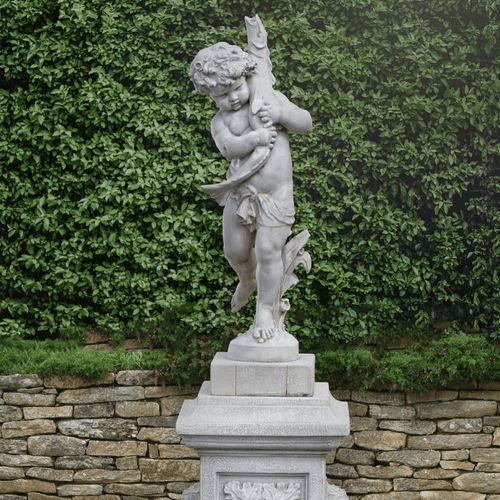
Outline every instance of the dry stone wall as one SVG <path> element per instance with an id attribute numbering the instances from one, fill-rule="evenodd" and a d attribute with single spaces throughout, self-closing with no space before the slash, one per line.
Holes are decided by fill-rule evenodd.
<path id="1" fill-rule="evenodd" d="M 176 417 L 185 398 L 195 397 L 198 388 L 180 390 L 175 386 L 161 385 L 154 371 L 125 371 L 107 375 L 93 384 L 76 378 L 23 375 L 0 376 L 0 500 L 47 500 L 57 498 L 88 500 L 180 499 L 182 490 L 199 478 L 199 464 L 197 453 L 182 444 L 175 431 Z M 476 388 L 425 393 L 336 391 L 335 397 L 349 402 L 352 432 L 339 449 L 328 457 L 327 474 L 331 482 L 345 488 L 351 500 L 500 500 L 500 384 L 494 383 Z"/>

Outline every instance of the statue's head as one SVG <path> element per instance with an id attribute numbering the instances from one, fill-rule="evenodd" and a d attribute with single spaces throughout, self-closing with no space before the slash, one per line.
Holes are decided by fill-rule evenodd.
<path id="1" fill-rule="evenodd" d="M 196 89 L 202 93 L 210 95 L 212 90 L 218 87 L 230 87 L 243 77 L 245 77 L 255 72 L 257 64 L 247 53 L 237 46 L 228 44 L 229 43 L 221 42 L 201 50 L 195 57 L 190 66 L 190 78 L 193 82 Z"/>

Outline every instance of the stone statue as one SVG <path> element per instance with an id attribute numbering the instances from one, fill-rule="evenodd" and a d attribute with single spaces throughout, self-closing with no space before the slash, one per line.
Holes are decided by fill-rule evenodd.
<path id="1" fill-rule="evenodd" d="M 309 271 L 311 264 L 310 256 L 303 249 L 310 234 L 305 230 L 287 243 L 294 220 L 292 165 L 288 136 L 289 132 L 306 133 L 313 129 L 309 112 L 297 106 L 281 93 L 273 89 L 274 80 L 267 44 L 267 34 L 258 16 L 245 19 L 248 36 L 248 53 L 236 46 L 221 42 L 200 51 L 191 63 L 190 76 L 197 90 L 211 97 L 219 109 L 211 124 L 212 136 L 221 154 L 231 162 L 224 182 L 203 186 L 203 190 L 210 195 L 223 207 L 223 239 L 225 256 L 240 279 L 231 301 L 231 310 L 236 313 L 246 304 L 253 292 L 257 290 L 257 302 L 254 322 L 247 333 L 258 343 L 265 343 L 280 333 L 285 333 L 283 320 L 289 305 L 283 294 L 298 281 L 293 271 L 299 263 Z"/>

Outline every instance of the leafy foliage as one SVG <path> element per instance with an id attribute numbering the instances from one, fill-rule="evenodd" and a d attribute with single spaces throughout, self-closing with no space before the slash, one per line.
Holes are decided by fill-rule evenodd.
<path id="1" fill-rule="evenodd" d="M 245 45 L 243 16 L 258 12 L 267 28 L 278 89 L 312 113 L 315 129 L 311 135 L 292 137 L 297 213 L 295 233 L 307 227 L 313 235 L 308 249 L 313 257 L 313 271 L 290 293 L 289 329 L 308 347 L 338 344 L 360 345 L 384 339 L 403 325 L 424 330 L 441 320 L 453 320 L 461 329 L 481 331 L 493 339 L 500 337 L 499 260 L 500 247 L 499 176 L 499 2 L 472 0 L 369 0 L 309 1 L 265 1 L 130 0 L 114 3 L 91 0 L 13 0 L 0 6 L 0 336 L 78 337 L 86 327 L 104 330 L 118 337 L 127 332 L 184 332 L 177 342 L 175 359 L 198 366 L 200 349 L 209 352 L 249 323 L 250 311 L 238 318 L 229 313 L 229 300 L 236 281 L 222 255 L 220 210 L 199 190 L 199 185 L 222 179 L 227 166 L 211 140 L 208 126 L 215 109 L 205 96 L 197 95 L 187 77 L 189 63 L 199 49 L 221 40 Z M 357 373 L 374 360 L 361 352 L 351 360 L 350 370 Z M 179 331 L 171 317 L 180 306 L 187 308 Z M 395 354 L 389 371 L 400 362 Z"/>

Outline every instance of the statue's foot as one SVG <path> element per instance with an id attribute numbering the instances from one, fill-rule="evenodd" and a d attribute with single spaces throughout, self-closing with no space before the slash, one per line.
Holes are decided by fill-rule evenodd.
<path id="1" fill-rule="evenodd" d="M 262 343 L 274 337 L 277 332 L 276 326 L 274 320 L 271 310 L 263 307 L 256 313 L 254 328 L 253 329 L 253 337 L 258 340 L 259 343 Z"/>
<path id="2" fill-rule="evenodd" d="M 246 283 L 239 282 L 233 295 L 231 301 L 231 312 L 237 312 L 244 307 L 244 306 L 248 301 L 251 295 L 256 289 L 256 280 L 252 280 Z"/>

